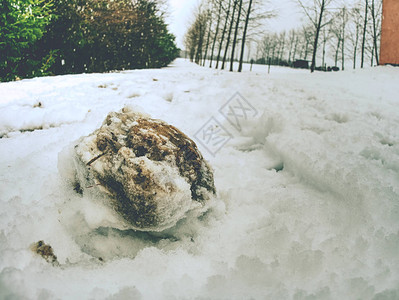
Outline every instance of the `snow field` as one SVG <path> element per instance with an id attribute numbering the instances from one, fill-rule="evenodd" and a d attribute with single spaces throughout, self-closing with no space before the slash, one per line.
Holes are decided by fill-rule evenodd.
<path id="1" fill-rule="evenodd" d="M 178 59 L 171 67 L 160 70 L 129 71 L 120 73 L 62 76 L 0 84 L 0 241 L 0 298 L 63 299 L 238 299 L 397 299 L 399 295 L 399 107 L 398 68 L 387 67 L 332 73 L 307 74 L 302 71 L 277 69 L 268 76 L 267 70 L 257 66 L 252 73 L 237 74 L 202 68 Z M 201 142 L 196 143 L 214 169 L 218 198 L 208 212 L 199 218 L 189 217 L 179 222 L 175 228 L 161 234 L 152 234 L 117 229 L 111 214 L 107 209 L 78 194 L 62 179 L 57 166 L 67 170 L 58 154 L 74 140 L 90 133 L 100 126 L 108 112 L 120 110 L 126 104 L 176 126 L 192 138 L 212 116 L 233 136 L 231 140 L 213 156 Z M 236 130 L 218 111 L 238 91 L 257 111 L 257 116 L 240 119 L 241 131 Z M 61 266 L 55 268 L 29 250 L 29 245 L 42 239 L 53 247 Z"/>

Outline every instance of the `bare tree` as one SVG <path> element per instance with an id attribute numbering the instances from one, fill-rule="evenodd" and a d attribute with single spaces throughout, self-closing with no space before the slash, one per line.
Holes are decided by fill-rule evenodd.
<path id="1" fill-rule="evenodd" d="M 347 14 L 347 10 L 345 6 L 342 9 L 342 25 L 341 23 L 342 29 L 342 39 L 341 54 L 342 70 L 344 70 L 345 66 L 345 42 L 346 32 Z"/>
<path id="2" fill-rule="evenodd" d="M 279 35 L 279 43 L 278 56 L 279 64 L 282 60 L 285 52 L 286 40 L 286 31 L 282 31 Z"/>
<path id="3" fill-rule="evenodd" d="M 358 48 L 360 37 L 362 25 L 362 16 L 360 11 L 360 7 L 357 5 L 351 9 L 349 15 L 350 15 L 349 30 L 348 39 L 351 45 L 352 55 L 353 65 L 353 69 L 357 68 L 356 67 Z"/>
<path id="4" fill-rule="evenodd" d="M 332 0 L 313 0 L 312 6 L 306 6 L 302 0 L 297 0 L 306 15 L 312 23 L 314 27 L 315 36 L 314 34 L 313 53 L 311 67 L 311 72 L 314 72 L 316 61 L 317 50 L 319 37 L 320 32 L 321 28 L 328 24 L 328 22 L 324 22 L 323 18 L 326 12 L 326 11 Z"/>
<path id="5" fill-rule="evenodd" d="M 374 66 L 374 55 L 375 51 L 374 47 L 374 43 L 372 39 L 368 39 L 367 41 L 366 39 L 365 52 L 366 53 L 370 54 L 369 55 L 370 62 L 370 66 Z M 371 27 L 373 26 L 370 26 L 369 30 L 371 30 Z"/>
<path id="6" fill-rule="evenodd" d="M 239 1 L 238 4 L 239 4 L 238 9 L 238 15 L 236 19 L 236 25 L 235 30 L 232 47 L 230 62 L 230 70 L 232 73 L 233 69 L 234 57 L 236 44 L 237 42 L 237 38 L 240 21 L 243 0 L 237 0 Z"/>
<path id="7" fill-rule="evenodd" d="M 208 17 L 206 12 L 203 11 L 203 7 L 201 4 L 197 9 L 195 16 L 194 22 L 192 24 L 189 28 L 185 36 L 185 45 L 189 52 L 190 60 L 194 61 L 198 64 L 200 64 L 202 60 L 203 54 L 204 45 L 204 41 L 206 33 L 206 25 Z"/>
<path id="8" fill-rule="evenodd" d="M 322 68 L 326 69 L 325 68 L 326 66 L 325 59 L 326 55 L 326 51 L 327 41 L 329 40 L 330 36 L 330 31 L 325 27 L 324 26 L 322 33 L 322 46 L 323 44 L 322 51 Z"/>
<path id="9" fill-rule="evenodd" d="M 335 51 L 335 68 L 338 64 L 339 53 L 341 60 L 341 69 L 344 70 L 345 66 L 345 45 L 347 21 L 348 17 L 347 16 L 347 9 L 345 6 L 337 10 L 337 11 L 333 16 L 332 20 L 330 24 L 330 31 L 335 38 L 337 43 L 336 46 L 332 45 Z"/>
<path id="10" fill-rule="evenodd" d="M 276 65 L 287 65 L 288 61 L 283 58 L 288 52 L 284 50 L 287 44 L 286 32 L 284 31 L 278 34 L 274 33 L 275 34 L 266 34 L 263 39 L 259 46 L 261 49 L 257 49 L 262 53 L 262 58 L 261 62 L 266 62 L 270 59 L 271 64 Z M 291 47 L 295 49 L 295 47 L 299 48 L 299 42 L 298 40 L 298 45 Z M 293 53 L 296 52 L 296 50 L 292 50 Z M 299 40 L 299 35 L 297 35 L 298 39 Z M 291 57 L 295 57 L 295 54 Z"/>
<path id="11" fill-rule="evenodd" d="M 201 14 L 199 17 L 198 24 L 197 22 L 198 37 L 198 41 L 196 53 L 195 62 L 199 65 L 202 59 L 203 46 L 205 33 L 206 31 L 206 14 Z"/>
<path id="12" fill-rule="evenodd" d="M 266 34 L 258 45 L 258 52 L 261 53 L 262 60 L 260 61 L 264 62 L 265 60 L 266 59 L 270 57 L 271 47 L 272 49 L 271 42 L 271 36 L 270 34 Z"/>
<path id="13" fill-rule="evenodd" d="M 297 31 L 295 29 L 295 38 L 294 47 L 292 55 L 292 61 L 295 61 L 296 57 L 296 54 L 297 52 L 300 39 L 300 37 Z"/>
<path id="14" fill-rule="evenodd" d="M 245 47 L 245 43 L 248 26 L 250 15 L 252 10 L 252 6 L 253 0 L 250 0 L 249 3 L 246 15 L 245 23 L 242 40 L 241 48 L 241 52 L 240 56 L 238 72 L 240 72 L 242 71 L 243 59 Z"/>
<path id="15" fill-rule="evenodd" d="M 289 44 L 288 58 L 288 62 L 291 63 L 291 61 L 295 58 L 292 58 L 293 51 L 295 43 L 296 35 L 296 31 L 293 29 L 292 28 L 289 32 L 288 42 Z"/>
<path id="16" fill-rule="evenodd" d="M 334 50 L 334 66 L 337 67 L 338 67 L 339 50 L 341 49 L 342 35 L 342 28 L 339 23 L 338 19 L 334 19 L 338 22 L 331 23 L 330 30 L 331 34 L 336 40 L 330 39 L 331 48 Z"/>
<path id="17" fill-rule="evenodd" d="M 277 34 L 273 34 L 271 37 L 270 41 L 271 51 L 270 56 L 267 56 L 269 57 L 273 64 L 277 64 L 277 57 L 276 53 L 278 50 L 279 43 L 279 39 Z"/>
<path id="18" fill-rule="evenodd" d="M 246 46 L 248 50 L 248 62 L 250 57 L 250 51 L 249 51 L 251 44 L 254 41 L 253 36 L 257 41 L 257 37 L 264 31 L 259 31 L 259 28 L 262 28 L 266 25 L 262 22 L 267 19 L 275 16 L 275 11 L 271 10 L 268 6 L 269 2 L 268 0 L 248 0 L 243 3 L 242 7 L 244 19 L 243 19 L 244 25 L 242 29 L 241 48 L 238 71 L 242 72 L 243 60 Z"/>
<path id="19" fill-rule="evenodd" d="M 234 2 L 232 14 L 230 24 L 229 30 L 228 37 L 225 49 L 223 60 L 221 68 L 223 71 L 227 57 L 227 53 L 229 48 L 231 37 L 232 30 L 235 18 L 235 13 L 238 1 L 239 0 L 233 0 Z"/>
<path id="20" fill-rule="evenodd" d="M 370 9 L 372 20 L 372 31 L 371 33 L 373 41 L 373 46 L 375 53 L 375 59 L 378 66 L 379 64 L 379 46 L 378 44 L 379 38 L 381 34 L 381 23 L 382 5 L 382 1 L 380 0 L 372 0 Z"/>
<path id="21" fill-rule="evenodd" d="M 216 1 L 216 5 L 217 4 L 219 8 L 218 7 L 217 19 L 216 28 L 212 45 L 211 55 L 209 68 L 210 67 L 211 69 L 212 65 L 212 64 L 214 52 L 215 47 L 217 38 L 218 37 L 220 24 L 222 7 L 223 1 L 221 0 Z"/>
<path id="22" fill-rule="evenodd" d="M 368 21 L 368 9 L 369 5 L 368 4 L 368 0 L 365 0 L 365 4 L 364 5 L 365 9 L 364 14 L 364 22 L 363 29 L 362 42 L 361 59 L 361 68 L 365 67 L 364 66 L 365 45 L 366 43 L 367 25 Z"/>
<path id="23" fill-rule="evenodd" d="M 204 59 L 203 57 L 203 62 L 202 66 L 205 66 L 206 58 L 207 60 L 207 55 L 209 47 L 210 39 L 212 30 L 212 15 L 213 17 L 212 10 L 212 4 L 210 8 L 208 8 L 207 18 L 208 20 L 207 32 L 208 31 L 206 43 L 205 50 Z"/>
<path id="24" fill-rule="evenodd" d="M 313 32 L 309 27 L 305 27 L 305 25 L 302 29 L 303 38 L 302 41 L 302 46 L 301 53 L 300 57 L 303 57 L 303 59 L 307 60 L 310 46 L 311 44 L 312 39 L 314 39 Z"/>
<path id="25" fill-rule="evenodd" d="M 225 10 L 225 15 L 226 13 L 224 25 L 222 32 L 222 36 L 220 40 L 218 53 L 217 58 L 216 69 L 218 69 L 221 53 L 224 40 L 227 29 L 227 24 L 228 26 L 230 12 L 232 1 L 233 0 L 229 0 L 227 10 Z"/>

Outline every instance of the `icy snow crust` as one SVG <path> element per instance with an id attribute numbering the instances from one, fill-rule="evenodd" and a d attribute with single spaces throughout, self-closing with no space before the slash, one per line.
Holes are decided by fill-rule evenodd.
<path id="1" fill-rule="evenodd" d="M 364 70 L 309 74 L 302 71 L 272 68 L 270 76 L 263 66 L 242 74 L 216 71 L 198 67 L 179 59 L 170 68 L 116 73 L 52 77 L 0 84 L 0 106 L 2 136 L 0 146 L 0 298 L 25 299 L 351 299 L 399 299 L 399 75 L 399 68 L 381 67 Z M 112 224 L 116 221 L 106 208 L 75 192 L 63 180 L 57 169 L 58 155 L 65 146 L 97 129 L 110 111 L 117 111 L 127 104 L 176 126 L 192 138 L 211 117 L 217 118 L 233 137 L 214 157 L 198 143 L 200 150 L 213 168 L 218 198 L 211 210 L 199 218 L 185 218 L 161 235 L 118 229 Z M 218 111 L 236 92 L 240 92 L 258 112 L 257 117 L 240 120 L 242 131 L 237 131 Z M 51 245 L 60 265 L 54 267 L 28 248 L 39 240 Z"/>

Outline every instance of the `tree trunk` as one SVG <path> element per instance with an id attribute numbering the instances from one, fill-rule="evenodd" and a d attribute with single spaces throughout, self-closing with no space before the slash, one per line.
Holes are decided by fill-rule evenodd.
<path id="1" fill-rule="evenodd" d="M 206 59 L 209 46 L 210 37 L 211 33 L 212 21 L 212 12 L 210 11 L 208 16 L 209 20 L 208 33 L 206 44 L 205 53 L 203 62 L 203 66 L 205 66 Z"/>
<path id="2" fill-rule="evenodd" d="M 216 67 L 214 68 L 218 69 L 219 62 L 220 60 L 221 52 L 225 35 L 226 33 L 229 16 L 230 12 L 231 4 L 231 0 L 229 0 L 228 9 L 226 13 L 226 17 L 223 30 L 222 35 L 219 46 L 219 50 L 218 51 Z"/>
<path id="3" fill-rule="evenodd" d="M 306 41 L 304 52 L 305 50 L 304 55 L 304 59 L 307 60 L 308 53 L 309 47 L 309 37 L 306 35 L 309 33 L 305 32 L 304 35 L 305 33 L 305 39 L 306 39 L 305 43 Z"/>
<path id="4" fill-rule="evenodd" d="M 210 64 L 209 66 L 211 69 L 212 65 L 213 57 L 216 41 L 218 34 L 220 22 L 221 17 L 222 1 L 223 0 L 218 0 L 220 1 L 218 13 L 218 16 L 216 30 L 214 36 L 212 47 L 211 53 Z"/>
<path id="5" fill-rule="evenodd" d="M 368 6 L 368 0 L 365 0 L 365 11 L 364 18 L 363 35 L 362 42 L 361 59 L 361 68 L 365 67 L 364 66 L 364 60 L 365 48 L 366 34 L 367 30 Z"/>
<path id="6" fill-rule="evenodd" d="M 355 39 L 354 44 L 353 61 L 353 69 L 357 69 L 356 68 L 357 52 L 359 39 L 359 33 L 360 29 L 359 27 L 361 26 L 357 25 L 356 24 Z"/>
<path id="7" fill-rule="evenodd" d="M 357 53 L 357 46 L 354 47 L 353 63 L 353 69 L 356 69 L 356 65 Z"/>
<path id="8" fill-rule="evenodd" d="M 238 0 L 240 1 L 239 3 L 238 14 L 236 22 L 236 26 L 234 36 L 232 47 L 231 57 L 230 64 L 230 72 L 234 71 L 233 70 L 234 57 L 236 44 L 237 42 L 237 38 L 239 26 L 240 20 L 241 15 L 242 5 L 243 0 Z"/>
<path id="9" fill-rule="evenodd" d="M 279 53 L 279 58 L 278 56 L 279 62 L 281 62 L 285 51 L 285 45 L 286 41 L 285 34 L 285 30 L 283 34 L 282 33 L 280 37 L 281 47 Z"/>
<path id="10" fill-rule="evenodd" d="M 377 31 L 376 17 L 375 8 L 375 2 L 376 1 L 372 0 L 372 6 L 371 10 L 373 22 L 373 46 L 375 53 L 376 64 L 379 65 L 378 44 L 377 43 L 378 36 Z"/>
<path id="11" fill-rule="evenodd" d="M 371 63 L 370 64 L 372 68 L 374 65 L 374 42 L 372 47 L 371 54 Z"/>
<path id="12" fill-rule="evenodd" d="M 295 34 L 293 30 L 289 33 L 291 34 L 290 37 L 290 43 L 288 57 L 288 63 L 291 63 L 291 57 L 293 49 L 295 37 Z"/>
<path id="13" fill-rule="evenodd" d="M 342 71 L 344 70 L 345 66 L 344 56 L 345 54 L 345 35 L 346 19 L 345 21 L 346 15 L 346 11 L 344 6 L 343 11 L 343 15 L 342 32 L 342 45 L 341 49 L 342 61 L 341 68 L 342 66 Z"/>
<path id="14" fill-rule="evenodd" d="M 195 62 L 199 65 L 200 65 L 202 58 L 203 45 L 204 35 L 204 27 L 202 24 L 202 22 L 200 22 L 199 29 L 199 38 L 196 55 L 196 59 Z"/>
<path id="15" fill-rule="evenodd" d="M 245 48 L 245 43 L 247 30 L 249 21 L 249 17 L 251 12 L 252 4 L 252 0 L 250 0 L 248 9 L 246 17 L 245 24 L 242 41 L 241 53 L 240 58 L 238 72 L 240 72 L 242 71 L 243 59 Z"/>
<path id="16" fill-rule="evenodd" d="M 297 49 L 297 47 L 299 39 L 298 35 L 297 34 L 295 41 L 294 48 L 292 56 L 292 61 L 295 61 Z"/>
<path id="17" fill-rule="evenodd" d="M 325 65 L 325 58 L 326 50 L 327 38 L 325 35 L 323 42 L 323 49 L 322 62 L 322 66 L 324 69 Z"/>
<path id="18" fill-rule="evenodd" d="M 325 5 L 325 0 L 322 0 L 320 10 L 320 14 L 318 24 L 317 22 L 316 33 L 314 43 L 313 53 L 312 57 L 311 72 L 313 73 L 315 69 L 316 59 L 317 50 L 319 34 L 320 32 L 322 21 Z"/>
<path id="19" fill-rule="evenodd" d="M 231 34 L 233 25 L 234 23 L 234 19 L 237 3 L 238 0 L 233 0 L 234 2 L 233 8 L 231 21 L 230 23 L 228 37 L 225 49 L 223 60 L 221 68 L 223 70 L 225 66 L 225 63 L 227 58 L 227 54 L 231 38 Z"/>
<path id="20" fill-rule="evenodd" d="M 338 56 L 341 43 L 341 39 L 342 38 L 338 37 L 338 42 L 335 55 L 335 67 L 337 67 L 338 63 Z"/>
<path id="21" fill-rule="evenodd" d="M 275 55 L 276 45 L 273 46 L 272 56 L 271 56 L 274 64 L 275 61 Z"/>

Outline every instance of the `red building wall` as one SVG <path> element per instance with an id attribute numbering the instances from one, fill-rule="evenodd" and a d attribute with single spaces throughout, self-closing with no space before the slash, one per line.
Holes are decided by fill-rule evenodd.
<path id="1" fill-rule="evenodd" d="M 388 64 L 392 64 L 399 65 L 399 0 L 383 0 L 383 11 L 382 30 L 381 35 L 380 58 L 380 65 Z"/>

